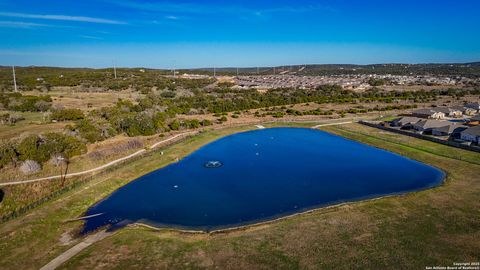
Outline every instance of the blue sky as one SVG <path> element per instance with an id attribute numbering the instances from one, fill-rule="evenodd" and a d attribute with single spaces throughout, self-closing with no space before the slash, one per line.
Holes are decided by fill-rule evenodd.
<path id="1" fill-rule="evenodd" d="M 325 63 L 356 63 L 360 64 L 394 62 L 412 63 L 435 62 L 467 62 L 480 60 L 480 0 L 406 0 L 402 1 L 366 0 L 361 1 L 333 0 L 222 1 L 216 0 L 193 1 L 173 0 L 166 1 L 114 0 L 90 0 L 74 1 L 0 0 L 0 65 L 38 65 L 92 67 L 107 67 L 115 60 L 119 66 L 169 68 L 240 66 L 260 66 Z"/>

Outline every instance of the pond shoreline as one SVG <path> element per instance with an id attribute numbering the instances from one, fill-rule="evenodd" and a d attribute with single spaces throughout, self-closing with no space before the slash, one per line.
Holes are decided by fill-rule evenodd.
<path id="1" fill-rule="evenodd" d="M 155 207 L 151 210 L 150 214 L 135 214 L 136 211 L 143 209 L 150 209 L 150 206 L 157 205 L 155 202 L 148 202 L 149 190 L 155 189 L 165 193 L 160 197 L 171 196 L 185 196 L 183 195 L 172 195 L 170 188 L 172 184 L 175 189 L 178 187 L 176 182 L 171 182 L 172 179 L 186 185 L 186 192 L 193 188 L 197 188 L 198 183 L 204 183 L 210 188 L 208 192 L 215 192 L 211 194 L 215 199 L 216 195 L 212 194 L 217 193 L 215 185 L 220 184 L 224 185 L 224 182 L 218 183 L 218 179 L 215 178 L 209 179 L 214 176 L 202 176 L 201 181 L 195 180 L 193 186 L 191 182 L 182 182 L 185 177 L 184 173 L 175 173 L 176 164 L 166 176 L 164 172 L 160 172 L 163 181 L 159 182 L 155 180 L 159 176 L 154 174 L 161 169 L 143 176 L 136 180 L 144 180 L 140 183 L 131 182 L 129 187 L 124 186 L 117 190 L 104 200 L 96 203 L 84 214 L 93 214 L 97 211 L 106 211 L 112 213 L 104 220 L 87 221 L 83 233 L 88 234 L 96 226 L 110 224 L 113 230 L 117 228 L 115 219 L 121 223 L 125 220 L 127 226 L 134 224 L 142 224 L 151 228 L 173 230 L 182 232 L 197 233 L 217 233 L 234 230 L 238 230 L 269 223 L 295 216 L 308 213 L 322 209 L 326 209 L 339 206 L 393 196 L 400 196 L 415 192 L 418 192 L 437 187 L 445 183 L 447 176 L 445 172 L 437 168 L 415 160 L 387 151 L 348 139 L 329 133 L 322 131 L 318 131 L 325 134 L 318 138 L 314 136 L 301 143 L 309 145 L 311 140 L 318 141 L 324 141 L 321 145 L 332 143 L 344 143 L 348 141 L 350 143 L 340 146 L 352 152 L 351 148 L 359 150 L 367 150 L 371 148 L 388 154 L 388 156 L 379 155 L 378 152 L 370 152 L 369 155 L 362 154 L 353 156 L 354 159 L 348 162 L 356 161 L 360 158 L 366 160 L 359 163 L 351 163 L 362 169 L 364 165 L 368 168 L 374 164 L 374 167 L 381 168 L 390 175 L 393 173 L 392 169 L 404 169 L 419 170 L 418 172 L 411 171 L 402 176 L 401 174 L 390 179 L 394 181 L 384 181 L 385 176 L 381 172 L 375 172 L 376 176 L 368 180 L 371 170 L 363 171 L 364 173 L 359 175 L 360 178 L 351 178 L 353 175 L 341 173 L 343 164 L 349 164 L 340 162 L 334 157 L 332 161 L 326 163 L 328 168 L 330 163 L 336 164 L 331 168 L 337 173 L 326 177 L 325 181 L 312 180 L 309 174 L 316 175 L 320 175 L 318 169 L 310 170 L 310 165 L 302 167 L 292 166 L 286 173 L 291 175 L 284 179 L 291 179 L 292 173 L 296 174 L 300 182 L 289 180 L 276 188 L 283 191 L 275 195 L 271 195 L 267 201 L 274 202 L 276 199 L 287 198 L 282 195 L 294 194 L 289 192 L 288 185 L 292 188 L 301 188 L 301 183 L 307 186 L 311 185 L 312 190 L 305 193 L 306 197 L 302 196 L 301 198 L 296 195 L 288 199 L 281 199 L 278 204 L 267 204 L 264 209 L 261 208 L 249 213 L 247 216 L 240 216 L 237 223 L 235 213 L 245 213 L 248 209 L 241 208 L 241 210 L 234 207 L 230 211 L 226 211 L 227 208 L 223 207 L 223 212 L 208 208 L 213 201 L 204 205 L 200 205 L 197 210 L 191 209 L 187 211 L 183 206 L 175 206 L 166 202 L 171 202 L 173 198 L 163 199 L 164 203 L 159 203 L 160 209 L 166 206 L 165 210 L 160 210 L 154 211 Z M 292 134 L 278 131 L 278 128 L 272 128 L 261 131 L 244 131 L 231 135 L 243 135 L 242 140 L 247 139 L 249 145 L 252 139 L 251 136 L 260 140 L 265 139 L 269 136 L 278 136 L 279 143 L 285 143 L 285 138 L 289 138 L 286 142 L 290 142 Z M 118 215 L 116 210 L 110 206 L 113 202 L 120 203 L 133 194 L 137 194 L 135 196 L 142 194 L 147 194 L 144 201 L 143 206 L 137 206 L 138 210 L 133 211 L 133 208 L 128 212 Z M 233 196 L 233 201 L 243 198 L 241 194 L 249 194 L 250 191 L 258 201 L 258 196 L 266 186 L 263 186 L 261 190 L 255 190 L 255 186 L 253 182 L 244 186 L 237 190 L 237 195 Z M 310 129 L 304 129 L 304 131 L 299 130 L 295 136 L 313 134 Z M 199 215 L 205 215 L 216 217 L 205 222 Z M 162 211 L 166 211 L 166 209 L 170 209 L 164 215 L 173 215 L 174 219 L 162 217 Z M 189 155 L 189 157 L 196 154 L 207 146 L 205 145 Z M 278 142 L 268 140 L 269 142 L 262 142 L 278 146 Z M 353 185 L 343 191 L 342 185 Z M 327 191 L 332 188 L 338 192 L 332 194 Z M 331 147 L 330 151 L 338 151 L 338 145 L 335 148 Z M 241 156 L 251 154 L 250 152 L 241 152 Z M 260 137 L 251 134 L 263 134 L 267 137 Z M 270 185 L 271 179 L 267 179 L 264 184 Z M 336 177 L 340 177 L 340 182 L 332 181 Z M 247 151 L 258 151 L 255 143 L 255 148 Z M 234 166 L 228 170 L 236 170 L 235 164 L 230 166 Z M 372 155 L 376 157 L 371 160 L 363 157 L 372 157 Z M 323 156 L 325 152 L 314 154 Z M 278 167 L 284 168 L 284 165 L 274 165 Z M 229 142 L 235 141 L 232 136 Z M 255 177 L 262 177 L 262 173 Z M 149 188 L 142 193 L 145 187 Z M 213 142 L 221 141 L 223 139 L 219 139 Z M 247 146 L 239 146 L 244 149 Z M 190 167 L 191 161 L 187 161 Z M 397 163 L 402 164 L 399 168 Z M 341 153 L 337 158 L 343 156 Z M 321 157 L 319 161 L 325 160 Z M 319 158 L 316 155 L 311 157 Z M 297 149 L 297 147 L 292 147 L 292 149 Z M 182 219 L 187 221 L 182 223 Z M 162 222 L 167 220 L 167 224 Z M 335 166 L 340 168 L 333 169 Z M 404 163 L 403 160 L 409 160 Z M 232 173 L 226 171 L 223 173 Z M 274 179 L 283 179 L 278 177 Z M 262 198 L 259 202 L 263 200 L 266 198 Z M 246 179 L 244 175 L 242 179 Z M 260 160 L 256 157 L 255 160 Z M 198 163 L 198 160 L 193 163 Z M 375 163 L 375 160 L 380 163 Z M 111 200 L 108 203 L 107 199 Z M 385 161 L 378 161 L 385 159 Z M 304 177 L 307 176 L 309 180 Z M 274 152 L 270 153 L 275 155 Z M 318 177 L 313 178 L 318 179 Z"/>

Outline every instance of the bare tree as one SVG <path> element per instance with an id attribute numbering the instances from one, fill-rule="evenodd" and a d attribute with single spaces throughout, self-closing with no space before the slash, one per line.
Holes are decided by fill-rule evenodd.
<path id="1" fill-rule="evenodd" d="M 40 171 L 41 169 L 41 165 L 37 162 L 33 160 L 25 160 L 20 167 L 21 172 L 27 175 L 30 174 L 32 174 Z"/>

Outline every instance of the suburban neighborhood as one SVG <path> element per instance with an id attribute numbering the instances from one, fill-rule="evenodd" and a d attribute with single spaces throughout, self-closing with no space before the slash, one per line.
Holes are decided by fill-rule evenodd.
<path id="1" fill-rule="evenodd" d="M 480 102 L 473 102 L 464 105 L 464 106 L 442 107 L 424 108 L 413 111 L 410 115 L 405 115 L 388 122 L 382 124 L 391 128 L 407 131 L 418 134 L 434 136 L 468 145 L 472 144 L 477 146 L 480 142 Z"/>

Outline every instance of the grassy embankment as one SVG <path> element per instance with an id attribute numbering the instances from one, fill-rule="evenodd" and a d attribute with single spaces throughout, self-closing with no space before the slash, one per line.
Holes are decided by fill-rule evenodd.
<path id="1" fill-rule="evenodd" d="M 240 269 L 294 269 L 298 268 L 325 269 L 379 268 L 410 269 L 423 268 L 428 265 L 450 265 L 454 262 L 477 261 L 480 257 L 480 203 L 478 199 L 480 192 L 480 155 L 470 152 L 358 125 L 324 127 L 327 131 L 405 155 L 441 168 L 448 173 L 447 182 L 439 188 L 405 195 L 355 203 L 326 209 L 276 222 L 239 231 L 222 234 L 187 235 L 166 230 L 155 231 L 143 228 L 126 228 L 88 248 L 68 262 L 64 267 L 69 269 L 100 268 L 151 268 L 180 269 L 203 268 Z M 152 158 L 136 161 L 125 167 L 114 171 L 88 184 L 83 188 L 65 195 L 60 199 L 35 210 L 26 216 L 0 226 L 0 269 L 40 267 L 76 242 L 74 241 L 62 247 L 60 239 L 63 233 L 78 230 L 80 224 L 61 222 L 79 215 L 93 203 L 137 176 L 165 164 L 178 156 L 186 155 L 193 149 L 224 134 L 242 130 L 237 128 L 207 133 L 168 148 L 159 161 Z"/>

